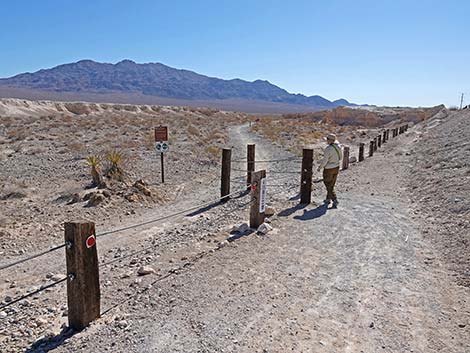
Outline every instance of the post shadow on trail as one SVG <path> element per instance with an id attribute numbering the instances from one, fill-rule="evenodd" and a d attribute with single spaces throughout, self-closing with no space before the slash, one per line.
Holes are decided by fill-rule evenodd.
<path id="1" fill-rule="evenodd" d="M 200 208 L 196 210 L 185 215 L 187 217 L 192 217 L 201 214 L 210 210 L 218 206 L 225 204 L 225 201 L 221 200 L 220 200 L 208 205 Z M 250 191 L 251 190 L 246 190 L 238 195 L 238 196 L 231 197 L 231 199 L 238 199 L 243 197 L 247 195 Z"/>
<path id="2" fill-rule="evenodd" d="M 312 220 L 318 218 L 322 216 L 326 213 L 329 208 L 327 203 L 324 203 L 314 209 L 308 211 L 304 209 L 304 211 L 302 215 L 295 216 L 293 217 L 294 219 L 303 221 Z M 335 208 L 330 208 L 333 209 Z"/>
<path id="3" fill-rule="evenodd" d="M 68 339 L 78 332 L 68 327 L 64 327 L 60 333 L 54 336 L 42 338 L 31 344 L 31 346 L 25 350 L 25 353 L 42 353 L 51 351 L 59 347 Z"/>
<path id="4" fill-rule="evenodd" d="M 309 205 L 300 203 L 294 206 L 283 210 L 277 214 L 280 217 L 287 217 L 291 215 L 297 211 L 303 209 Z"/>

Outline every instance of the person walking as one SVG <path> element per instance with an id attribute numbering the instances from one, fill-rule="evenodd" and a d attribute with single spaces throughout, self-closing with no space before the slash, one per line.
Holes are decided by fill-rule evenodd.
<path id="1" fill-rule="evenodd" d="M 326 198 L 324 202 L 328 205 L 333 200 L 333 207 L 337 208 L 338 204 L 337 196 L 334 189 L 339 171 L 340 163 L 342 156 L 342 151 L 338 141 L 336 139 L 336 135 L 330 134 L 326 136 L 327 147 L 324 150 L 324 156 L 320 163 L 317 170 L 320 171 L 323 169 L 323 179 L 327 192 Z"/>

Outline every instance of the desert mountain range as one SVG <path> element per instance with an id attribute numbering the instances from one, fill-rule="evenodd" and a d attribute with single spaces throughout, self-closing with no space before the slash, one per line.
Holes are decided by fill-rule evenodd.
<path id="1" fill-rule="evenodd" d="M 114 64 L 97 62 L 90 60 L 82 60 L 75 63 L 63 64 L 50 69 L 43 69 L 33 73 L 24 73 L 8 78 L 0 79 L 0 98 L 42 99 L 68 101 L 78 100 L 96 102 L 205 106 L 228 110 L 237 110 L 256 113 L 273 113 L 302 112 L 329 109 L 341 106 L 355 106 L 343 98 L 332 101 L 317 95 L 307 96 L 300 94 L 292 94 L 268 81 L 258 80 L 251 82 L 239 79 L 226 80 L 202 75 L 192 71 L 176 69 L 159 63 L 138 64 L 130 60 L 124 60 Z"/>

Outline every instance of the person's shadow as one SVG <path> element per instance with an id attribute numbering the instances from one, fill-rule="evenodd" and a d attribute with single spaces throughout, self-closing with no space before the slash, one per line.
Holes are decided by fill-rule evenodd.
<path id="1" fill-rule="evenodd" d="M 328 203 L 324 203 L 322 204 L 316 208 L 311 210 L 304 210 L 302 215 L 295 216 L 293 217 L 294 219 L 303 221 L 312 220 L 318 218 L 322 216 L 326 213 L 328 209 Z"/>

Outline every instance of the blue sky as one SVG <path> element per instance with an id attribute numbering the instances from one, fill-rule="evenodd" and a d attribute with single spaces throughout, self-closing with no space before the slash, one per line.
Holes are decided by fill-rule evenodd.
<path id="1" fill-rule="evenodd" d="M 459 0 L 435 1 L 374 0 L 289 1 L 241 0 L 226 1 L 204 0 L 195 1 L 105 0 L 50 0 L 10 1 L 4 0 L 1 4 L 2 29 L 0 33 L 0 78 L 33 71 L 83 59 L 110 62 L 116 62 L 126 58 L 139 62 L 161 62 L 173 67 L 190 69 L 206 75 L 224 78 L 265 79 L 293 93 L 318 94 L 330 99 L 345 98 L 353 102 L 386 105 L 428 106 L 437 104 L 458 105 L 460 92 L 468 93 L 466 101 L 470 105 L 470 1 Z"/>

